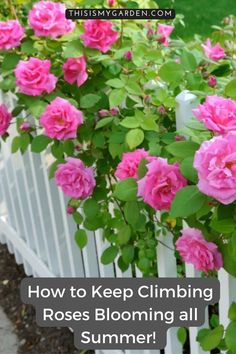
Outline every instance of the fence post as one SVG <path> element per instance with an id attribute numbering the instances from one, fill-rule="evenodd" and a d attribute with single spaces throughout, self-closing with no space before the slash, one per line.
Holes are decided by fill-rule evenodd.
<path id="1" fill-rule="evenodd" d="M 183 90 L 176 98 L 176 124 L 177 130 L 183 128 L 188 121 L 193 117 L 192 109 L 196 107 L 199 102 L 197 96 L 186 90 Z M 201 349 L 198 342 L 197 343 L 196 338 L 199 328 L 195 327 L 190 327 L 189 330 L 191 353 L 192 354 L 202 354 L 207 353 Z M 186 277 L 199 277 L 199 273 L 190 265 L 186 263 Z M 208 308 L 206 308 L 206 318 L 205 323 L 203 327 L 208 326 Z"/>

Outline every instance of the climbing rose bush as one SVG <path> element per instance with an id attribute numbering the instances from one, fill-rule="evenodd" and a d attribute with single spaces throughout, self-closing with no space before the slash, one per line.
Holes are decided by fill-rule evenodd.
<path id="1" fill-rule="evenodd" d="M 12 115 L 11 114 L 8 110 L 5 104 L 1 104 L 0 107 L 0 136 L 4 135 L 6 133 L 12 119 Z"/>

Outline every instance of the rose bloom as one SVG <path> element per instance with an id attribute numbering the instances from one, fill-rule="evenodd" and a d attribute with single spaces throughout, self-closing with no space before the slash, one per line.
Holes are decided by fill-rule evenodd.
<path id="1" fill-rule="evenodd" d="M 198 172 L 199 181 L 198 186 L 199 190 L 205 194 L 214 198 L 220 202 L 227 205 L 235 201 L 236 199 L 236 132 L 232 132 L 222 136 L 214 137 L 213 139 L 203 142 L 198 151 L 196 152 L 194 160 L 194 166 Z"/>
<path id="2" fill-rule="evenodd" d="M 82 56 L 78 58 L 69 58 L 63 65 L 64 78 L 68 83 L 73 84 L 76 82 L 78 87 L 79 87 L 87 80 L 88 76 L 88 75 L 86 71 L 86 61 L 84 56 Z"/>
<path id="3" fill-rule="evenodd" d="M 138 181 L 138 196 L 143 197 L 145 203 L 157 210 L 162 210 L 164 209 L 169 210 L 172 202 L 178 190 L 179 190 L 187 185 L 187 181 L 180 173 L 179 169 L 179 165 L 176 163 L 172 165 L 168 164 L 167 160 L 162 158 L 156 158 L 147 165 L 148 170 L 144 178 Z"/>
<path id="4" fill-rule="evenodd" d="M 103 53 L 105 53 L 110 50 L 111 46 L 116 42 L 119 36 L 118 32 L 113 30 L 112 27 L 112 22 L 108 21 L 104 21 L 97 19 L 99 20 L 86 20 L 84 23 L 84 27 L 85 31 L 81 38 L 84 42 L 85 47 L 93 48 L 97 49 Z"/>
<path id="5" fill-rule="evenodd" d="M 138 179 L 138 168 L 140 163 L 142 159 L 146 159 L 150 161 L 156 158 L 155 157 L 151 157 L 148 152 L 143 149 L 138 149 L 132 152 L 128 152 L 123 154 L 121 162 L 119 163 L 115 172 L 115 176 L 121 180 L 122 180 L 133 177 L 132 178 Z"/>
<path id="6" fill-rule="evenodd" d="M 174 26 L 170 25 L 160 24 L 158 24 L 157 34 L 161 35 L 160 36 L 160 39 L 159 37 L 158 42 L 163 43 L 163 45 L 168 46 L 169 44 L 169 43 L 168 39 L 170 35 L 174 29 Z"/>
<path id="7" fill-rule="evenodd" d="M 206 101 L 193 110 L 194 115 L 198 118 L 198 120 L 203 122 L 208 129 L 221 134 L 236 130 L 236 102 L 230 99 L 217 96 L 213 95 L 214 96 L 207 96 Z"/>
<path id="8" fill-rule="evenodd" d="M 210 59 L 214 61 L 218 61 L 223 58 L 225 57 L 225 52 L 223 48 L 222 48 L 218 42 L 216 45 L 212 46 L 210 38 L 209 40 L 208 38 L 205 44 L 202 44 L 202 46 L 204 50 L 205 55 Z"/>
<path id="9" fill-rule="evenodd" d="M 10 20 L 6 21 L 0 21 L 0 50 L 7 50 L 19 46 L 24 35 L 24 29 L 19 22 L 20 21 L 14 20 Z"/>
<path id="10" fill-rule="evenodd" d="M 217 245 L 212 242 L 209 242 L 205 240 L 203 235 L 200 230 L 193 228 L 187 228 L 182 231 L 182 236 L 177 239 L 176 244 L 176 248 L 185 262 L 193 264 L 196 269 L 207 273 L 210 270 L 219 270 L 223 265 L 222 255 L 218 250 Z"/>
<path id="11" fill-rule="evenodd" d="M 55 178 L 57 186 L 61 187 L 64 194 L 72 198 L 79 199 L 84 199 L 90 196 L 92 193 L 96 184 L 94 176 L 93 168 L 87 168 L 84 164 L 80 159 L 70 157 L 65 160 L 68 161 L 64 164 L 59 164 L 55 174 Z"/>
<path id="12" fill-rule="evenodd" d="M 6 132 L 10 124 L 12 117 L 11 113 L 9 111 L 8 113 L 7 107 L 3 104 L 1 104 L 0 107 L 0 136 L 4 135 Z"/>
<path id="13" fill-rule="evenodd" d="M 65 14 L 66 6 L 62 3 L 58 3 L 50 1 L 40 1 L 35 3 L 33 7 L 29 13 L 29 23 L 31 28 L 33 29 L 36 36 L 40 37 L 44 36 L 54 38 L 58 37 L 73 31 L 75 27 L 75 23 L 71 20 L 66 19 Z"/>
<path id="14" fill-rule="evenodd" d="M 47 106 L 45 111 L 42 114 L 40 118 L 40 123 L 44 128 L 44 134 L 50 137 L 50 138 L 54 138 L 59 140 L 63 139 L 65 140 L 75 138 L 77 133 L 77 129 L 83 122 L 83 116 L 81 111 L 76 108 L 68 101 L 62 98 L 57 97 Z"/>
<path id="15" fill-rule="evenodd" d="M 37 96 L 41 95 L 43 93 L 48 93 L 52 92 L 55 88 L 57 80 L 57 77 L 50 73 L 51 64 L 50 60 L 39 60 L 41 59 L 31 57 L 28 61 L 19 61 L 15 69 L 16 84 L 19 88 L 20 92 L 26 94 L 26 95 Z"/>

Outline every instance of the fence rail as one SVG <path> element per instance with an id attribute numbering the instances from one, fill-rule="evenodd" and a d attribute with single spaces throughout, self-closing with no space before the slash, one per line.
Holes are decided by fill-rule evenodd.
<path id="1" fill-rule="evenodd" d="M 52 157 L 47 153 L 35 154 L 28 150 L 23 156 L 19 153 L 11 155 L 11 141 L 16 133 L 14 125 L 11 125 L 9 132 L 10 136 L 6 143 L 2 143 L 0 159 L 0 242 L 6 244 L 10 252 L 14 253 L 17 264 L 23 264 L 27 276 L 44 277 L 123 277 L 142 276 L 137 269 L 135 275 L 129 268 L 125 273 L 121 273 L 116 263 L 107 266 L 101 265 L 100 256 L 106 246 L 103 240 L 102 230 L 88 233 L 88 246 L 82 251 L 75 245 L 74 236 L 76 225 L 67 215 L 65 210 L 67 201 L 61 191 L 55 186 L 54 181 L 48 179 L 48 168 Z M 177 277 L 177 268 L 176 259 L 173 251 L 159 243 L 157 250 L 158 273 L 160 277 Z M 220 306 L 220 319 L 222 324 L 227 324 L 227 313 L 228 307 L 232 300 L 236 298 L 236 282 L 223 271 L 219 271 L 219 278 L 225 290 L 221 295 Z M 197 98 L 187 91 L 183 91 L 177 98 L 176 117 L 177 129 L 181 128 L 191 116 L 191 111 L 197 102 Z M 167 345 L 163 354 L 182 354 L 182 347 L 177 339 L 176 328 L 171 328 L 167 334 Z M 96 354 L 160 354 L 160 350 L 130 351 L 99 350 Z M 200 354 L 204 353 L 196 342 L 197 328 L 190 328 L 190 354 Z M 4 102 L 11 110 L 15 105 L 15 99 L 13 95 L 0 93 L 0 103 Z M 191 266 L 186 265 L 186 277 L 198 277 L 199 275 Z M 168 234 L 165 238 L 165 244 L 172 245 L 172 236 Z M 206 309 L 206 326 L 208 322 L 208 309 Z"/>

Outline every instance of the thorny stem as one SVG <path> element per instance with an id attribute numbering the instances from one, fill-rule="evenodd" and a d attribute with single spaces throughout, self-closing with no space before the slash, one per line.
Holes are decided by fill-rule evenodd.
<path id="1" fill-rule="evenodd" d="M 113 196 L 113 198 L 115 201 L 123 217 L 126 224 L 128 224 L 128 223 L 124 214 L 124 212 L 118 200 Z M 108 173 L 107 178 L 108 176 L 109 185 L 110 187 L 112 192 L 113 192 L 113 188 L 111 178 L 111 177 Z"/>
<path id="2" fill-rule="evenodd" d="M 7 0 L 9 9 L 12 16 L 16 19 L 18 19 L 16 11 L 14 6 L 12 2 L 12 0 Z"/>

